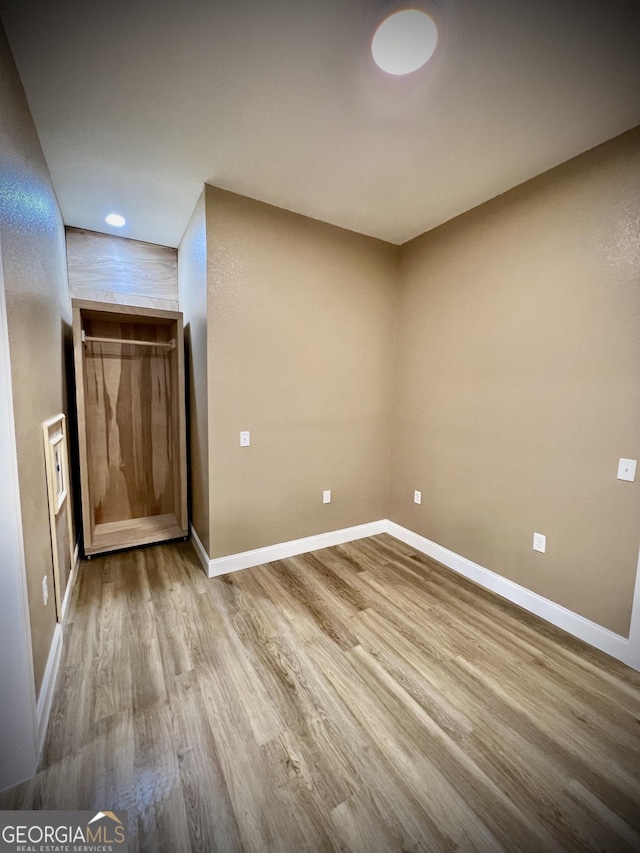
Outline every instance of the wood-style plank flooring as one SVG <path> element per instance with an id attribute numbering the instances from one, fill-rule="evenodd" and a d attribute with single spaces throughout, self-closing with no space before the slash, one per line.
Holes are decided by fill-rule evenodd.
<path id="1" fill-rule="evenodd" d="M 204 577 L 189 543 L 165 545 L 97 559 L 84 564 L 74 594 L 42 766 L 34 779 L 0 795 L 0 808 L 80 808 L 128 810 L 134 850 L 174 853 L 193 851 L 467 851 L 640 851 L 640 675 L 468 582 L 388 536 L 384 535 L 208 580 Z"/>

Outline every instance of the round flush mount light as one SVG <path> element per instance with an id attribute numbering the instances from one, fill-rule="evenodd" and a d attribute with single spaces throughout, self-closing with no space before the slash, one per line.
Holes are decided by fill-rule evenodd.
<path id="1" fill-rule="evenodd" d="M 403 75 L 411 73 L 424 65 L 432 56 L 436 48 L 438 37 L 438 30 L 432 17 L 425 12 L 415 9 L 404 9 L 392 14 L 382 21 L 373 37 L 371 49 L 376 64 L 387 73 L 395 75 Z"/>
<path id="2" fill-rule="evenodd" d="M 123 227 L 126 223 L 125 218 L 120 215 L 115 213 L 111 213 L 105 217 L 105 222 L 110 225 L 117 228 Z"/>

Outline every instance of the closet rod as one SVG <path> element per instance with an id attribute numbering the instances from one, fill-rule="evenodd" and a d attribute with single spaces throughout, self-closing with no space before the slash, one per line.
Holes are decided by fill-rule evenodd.
<path id="1" fill-rule="evenodd" d="M 171 350 L 175 348 L 176 344 L 173 339 L 169 342 L 159 342 L 128 339 L 120 339 L 104 337 L 88 336 L 83 331 L 82 335 L 82 339 L 84 343 L 94 342 L 123 344 L 139 346 L 147 346 L 164 348 Z"/>

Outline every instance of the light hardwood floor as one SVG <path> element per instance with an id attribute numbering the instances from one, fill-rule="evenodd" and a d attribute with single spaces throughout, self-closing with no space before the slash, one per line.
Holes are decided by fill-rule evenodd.
<path id="1" fill-rule="evenodd" d="M 74 596 L 42 767 L 34 779 L 0 796 L 1 808 L 83 808 L 128 810 L 134 850 L 157 851 L 425 851 L 640 851 L 640 675 L 477 587 L 388 536 L 384 535 L 210 580 L 203 576 L 189 542 L 97 558 L 83 565 Z"/>

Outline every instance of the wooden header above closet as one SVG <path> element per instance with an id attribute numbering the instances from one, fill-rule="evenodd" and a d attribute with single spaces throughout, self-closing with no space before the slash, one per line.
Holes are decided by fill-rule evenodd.
<path id="1" fill-rule="evenodd" d="M 169 310 L 178 310 L 177 249 L 77 228 L 66 227 L 67 259 L 70 291 L 72 298 Z"/>

